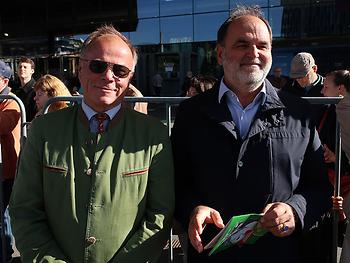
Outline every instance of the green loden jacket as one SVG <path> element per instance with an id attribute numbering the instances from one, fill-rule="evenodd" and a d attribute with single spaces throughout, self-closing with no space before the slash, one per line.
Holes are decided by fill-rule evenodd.
<path id="1" fill-rule="evenodd" d="M 174 205 L 173 176 L 173 165 L 171 149 L 166 127 L 153 118 L 123 107 L 110 123 L 108 131 L 101 135 L 89 132 L 88 121 L 79 105 L 42 116 L 34 120 L 19 163 L 18 172 L 10 202 L 10 211 L 14 235 L 23 262 L 67 262 L 74 263 L 91 262 L 96 263 L 111 262 L 156 262 L 168 237 L 172 221 Z"/>

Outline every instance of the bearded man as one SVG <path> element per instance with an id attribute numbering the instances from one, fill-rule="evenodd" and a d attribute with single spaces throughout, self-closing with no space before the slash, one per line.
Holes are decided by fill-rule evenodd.
<path id="1" fill-rule="evenodd" d="M 191 245 L 188 252 L 188 262 L 242 262 L 246 263 L 261 262 L 302 262 L 302 255 L 299 242 L 303 230 L 307 231 L 330 206 L 331 189 L 323 162 L 322 148 L 317 133 L 310 120 L 310 111 L 306 102 L 272 86 L 266 79 L 271 66 L 272 58 L 271 54 L 272 38 L 271 28 L 258 8 L 240 6 L 235 10 L 219 29 L 217 41 L 217 58 L 224 71 L 223 77 L 214 88 L 183 102 L 178 109 L 172 133 L 172 138 L 175 168 L 175 192 L 176 200 L 175 217 L 188 232 Z M 236 246 L 209 257 L 202 251 L 208 236 L 213 237 L 233 215 L 247 214 L 248 213 L 262 213 L 260 223 L 268 232 L 253 245 Z"/>

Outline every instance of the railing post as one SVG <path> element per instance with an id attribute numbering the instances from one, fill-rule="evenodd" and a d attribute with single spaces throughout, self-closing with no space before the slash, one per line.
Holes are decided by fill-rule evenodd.
<path id="1" fill-rule="evenodd" d="M 1 235 L 2 253 L 2 262 L 6 262 L 7 258 L 6 241 L 5 236 L 4 217 L 4 213 L 3 196 L 3 184 L 2 186 L 3 179 L 2 166 L 3 166 L 2 162 L 1 145 L 1 141 L 0 143 L 0 180 L 1 184 L 0 189 L 0 199 L 1 223 Z"/>
<path id="2" fill-rule="evenodd" d="M 335 197 L 340 195 L 340 187 L 341 161 L 341 132 L 339 124 L 337 120 L 336 124 L 336 128 L 335 149 L 336 159 L 335 166 L 335 170 L 334 195 Z M 338 228 L 339 216 L 338 211 L 334 210 L 333 211 L 333 217 L 332 228 L 333 232 L 332 239 L 332 246 L 331 261 L 332 263 L 336 263 L 338 255 L 337 251 L 338 243 Z"/>
<path id="3" fill-rule="evenodd" d="M 16 101 L 20 108 L 21 120 L 21 134 L 20 143 L 21 147 L 24 146 L 25 140 L 27 136 L 27 131 L 26 124 L 27 126 L 26 117 L 26 112 L 25 107 L 23 103 L 17 96 L 13 95 L 0 95 L 0 101 L 4 100 L 5 99 L 11 99 Z"/>

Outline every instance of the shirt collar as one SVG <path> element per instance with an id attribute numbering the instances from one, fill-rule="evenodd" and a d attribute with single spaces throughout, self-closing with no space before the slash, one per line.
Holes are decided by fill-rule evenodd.
<path id="1" fill-rule="evenodd" d="M 86 104 L 84 100 L 83 100 L 81 105 L 84 112 L 89 121 L 97 112 L 93 110 L 90 106 Z M 111 121 L 112 120 L 116 114 L 117 114 L 121 107 L 121 106 L 120 102 L 119 104 L 105 112 L 109 117 Z"/>
<path id="2" fill-rule="evenodd" d="M 221 103 L 222 99 L 225 94 L 229 92 L 230 93 L 234 94 L 235 97 L 236 95 L 232 90 L 227 87 L 222 78 L 220 84 L 218 99 L 218 102 Z M 265 103 L 266 99 L 266 85 L 264 80 L 262 88 L 259 93 L 255 97 L 253 102 L 255 102 L 260 96 L 261 98 L 261 105 L 263 105 Z"/>

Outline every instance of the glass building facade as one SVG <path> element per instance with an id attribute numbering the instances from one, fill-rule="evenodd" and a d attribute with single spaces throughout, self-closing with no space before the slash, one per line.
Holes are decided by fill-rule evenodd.
<path id="1" fill-rule="evenodd" d="M 273 31 L 273 66 L 282 66 L 284 76 L 288 75 L 290 61 L 296 53 L 304 51 L 312 53 L 315 57 L 320 73 L 324 73 L 333 69 L 349 67 L 350 63 L 349 49 L 350 31 L 350 5 L 347 0 L 328 1 L 323 0 L 235 0 L 137 0 L 138 25 L 135 32 L 123 32 L 138 48 L 140 56 L 136 74 L 135 83 L 146 95 L 151 95 L 151 77 L 158 72 L 163 76 L 164 82 L 162 96 L 172 96 L 181 94 L 181 86 L 187 71 L 220 77 L 221 70 L 216 61 L 215 43 L 217 30 L 229 15 L 230 10 L 239 5 L 256 5 L 260 6 Z"/>
<path id="2" fill-rule="evenodd" d="M 350 67 L 350 0 L 345 0 L 135 0 L 137 15 L 137 26 L 128 27 L 136 30 L 124 33 L 139 50 L 139 59 L 133 81 L 136 86 L 146 95 L 152 95 L 152 77 L 159 72 L 163 78 L 162 96 L 173 96 L 180 95 L 182 91 L 181 87 L 188 71 L 198 74 L 209 75 L 219 78 L 222 72 L 216 61 L 216 33 L 221 24 L 228 18 L 230 11 L 238 5 L 256 5 L 260 6 L 273 31 L 273 65 L 282 67 L 284 75 L 288 75 L 292 58 L 296 53 L 304 51 L 312 53 L 318 66 L 318 71 L 322 74 L 335 69 Z M 60 72 L 64 78 L 75 76 L 77 67 L 77 57 L 82 40 L 87 35 L 78 35 L 71 37 L 54 35 L 54 44 L 40 43 L 33 37 L 27 42 L 20 40 L 14 42 L 8 41 L 6 45 L 0 45 L 0 54 L 15 67 L 17 58 L 24 55 L 34 58 L 38 68 L 37 74 Z M 107 24 L 112 22 L 123 30 L 121 25 L 129 22 L 125 19 L 120 24 L 105 20 Z M 129 23 L 134 23 L 136 19 L 130 19 Z M 117 7 L 110 6 L 113 12 Z"/>

